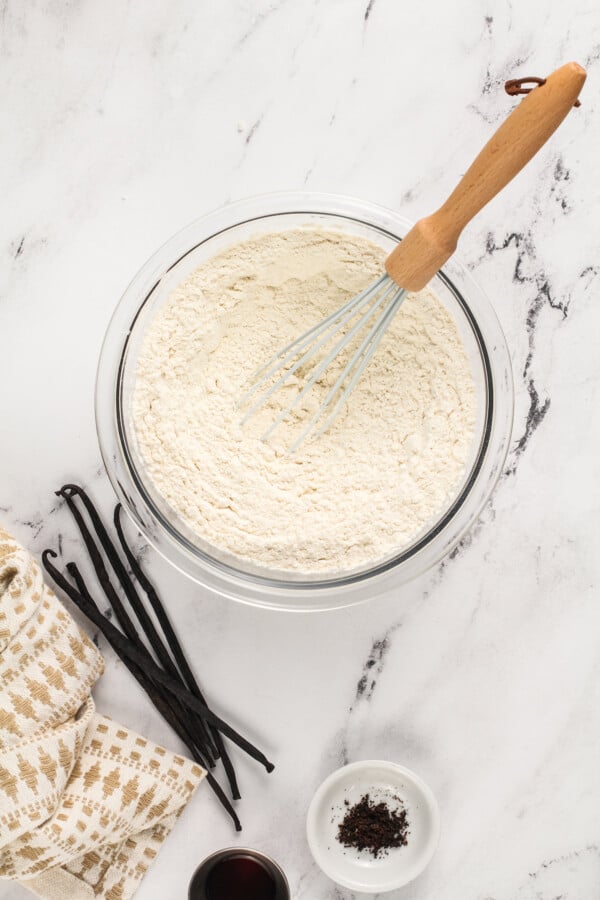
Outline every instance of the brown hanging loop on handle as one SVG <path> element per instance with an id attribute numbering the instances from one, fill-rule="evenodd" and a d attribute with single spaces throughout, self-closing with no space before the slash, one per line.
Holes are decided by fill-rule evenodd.
<path id="1" fill-rule="evenodd" d="M 536 86 L 540 86 L 546 84 L 546 79 L 537 77 L 524 77 L 520 78 L 507 80 L 504 85 L 506 93 L 510 96 L 513 96 L 527 94 L 536 88 L 528 87 L 524 87 L 525 84 L 532 84 Z M 574 107 L 580 107 L 581 104 L 578 98 L 574 103 Z"/>

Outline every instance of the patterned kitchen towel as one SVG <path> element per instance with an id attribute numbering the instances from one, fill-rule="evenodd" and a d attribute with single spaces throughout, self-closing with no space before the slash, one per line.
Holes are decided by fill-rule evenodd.
<path id="1" fill-rule="evenodd" d="M 92 898 L 126 900 L 132 896 L 164 840 L 205 773 L 200 767 L 96 713 L 90 690 L 103 671 L 103 658 L 44 582 L 37 562 L 12 538 L 0 528 L 0 877 L 17 880 L 44 900 Z"/>

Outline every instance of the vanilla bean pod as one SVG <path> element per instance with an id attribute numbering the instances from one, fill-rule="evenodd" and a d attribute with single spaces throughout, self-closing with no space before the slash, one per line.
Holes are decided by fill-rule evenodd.
<path id="1" fill-rule="evenodd" d="M 143 669 L 127 660 L 122 660 L 127 668 L 150 698 L 158 711 L 188 749 L 192 758 L 204 768 L 209 785 L 233 821 L 236 831 L 241 831 L 242 827 L 238 816 L 225 792 L 210 770 L 209 762 L 188 731 L 184 720 L 180 720 L 175 714 L 170 704 L 170 697 L 165 696 L 164 688 L 158 686 L 147 677 Z M 81 594 L 98 608 L 93 600 L 75 563 L 68 563 L 67 569 L 76 583 Z M 61 581 L 61 586 L 79 608 L 78 600 L 74 597 L 70 587 L 66 581 Z M 56 571 L 53 576 L 56 580 Z M 48 568 L 46 560 L 44 565 Z"/>
<path id="2" fill-rule="evenodd" d="M 57 496 L 63 496 L 82 536 L 100 584 L 125 634 L 134 642 L 140 644 L 141 640 L 134 626 L 126 612 L 111 582 L 102 557 L 89 530 L 86 525 L 81 514 L 69 496 L 56 492 Z"/>
<path id="3" fill-rule="evenodd" d="M 186 745 L 194 757 L 202 753 L 202 759 L 196 759 L 206 768 L 214 766 L 214 761 L 207 757 L 203 746 L 189 728 L 189 717 L 184 717 L 181 712 L 177 716 L 177 711 L 182 709 L 179 704 L 172 704 L 164 688 L 152 681 L 140 667 L 128 660 L 123 660 L 124 664 L 144 688 L 159 711 L 172 727 L 177 723 L 176 731 L 178 735 Z M 88 603 L 93 604 L 99 613 L 101 612 L 96 602 L 91 595 L 77 566 L 74 562 L 69 562 L 66 567 L 82 596 Z M 79 601 L 73 600 L 80 607 Z"/>
<path id="4" fill-rule="evenodd" d="M 145 609 L 127 572 L 97 512 L 81 488 L 75 485 L 68 484 L 55 493 L 64 498 L 74 518 L 86 545 L 99 581 L 126 635 L 139 646 L 144 647 L 143 642 L 139 636 L 137 630 L 113 586 L 95 541 L 74 501 L 74 496 L 79 496 L 83 502 L 109 561 L 127 597 L 139 623 L 148 639 L 158 660 L 175 679 L 182 680 L 179 673 Z M 214 766 L 218 752 L 208 728 L 203 721 L 191 719 L 186 726 L 187 730 L 192 730 L 194 739 L 204 748 L 210 767 Z M 236 794 L 232 787 L 232 795 L 237 799 Z M 180 716 L 186 716 L 183 708 Z"/>
<path id="5" fill-rule="evenodd" d="M 211 773 L 205 757 L 186 729 L 184 721 L 177 718 L 171 706 L 171 699 L 162 687 L 155 684 L 146 674 L 144 669 L 127 659 L 121 657 L 125 665 L 148 695 L 159 712 L 190 751 L 191 757 L 205 769 L 208 783 L 231 818 L 237 831 L 242 831 L 242 826 L 236 812 L 220 784 Z M 67 569 L 77 586 L 76 590 L 48 559 L 48 557 L 57 557 L 55 552 L 47 549 L 42 556 L 44 566 L 56 582 L 82 612 L 86 603 L 90 604 L 97 610 L 98 616 L 102 614 L 91 596 L 75 563 L 67 563 Z"/>
<path id="6" fill-rule="evenodd" d="M 161 670 L 147 652 L 140 649 L 105 617 L 94 604 L 89 603 L 78 591 L 71 597 L 86 616 L 99 628 L 121 658 L 126 658 L 144 668 L 149 677 L 163 686 L 175 698 L 181 700 L 184 706 L 191 712 L 196 713 L 228 737 L 251 757 L 261 764 L 269 772 L 273 771 L 274 766 L 265 755 L 223 720 L 179 683 Z M 63 586 L 55 577 L 57 570 L 48 560 L 48 556 L 56 556 L 55 552 L 46 550 L 42 555 L 43 563 L 55 580 Z"/>
<path id="7" fill-rule="evenodd" d="M 132 642 L 141 649 L 147 650 L 119 596 L 114 589 L 102 557 L 88 528 L 70 493 L 60 491 L 56 494 L 64 498 L 84 540 L 92 561 L 98 579 L 122 629 Z M 201 746 L 205 746 L 207 730 L 203 722 L 191 720 L 186 715 L 182 707 L 179 711 L 179 716 L 182 720 L 186 719 L 186 730 L 192 730 L 194 739 Z M 214 765 L 214 754 L 210 751 L 211 741 L 205 750 L 210 767 Z M 198 730 L 202 734 L 196 734 Z"/>
<path id="8" fill-rule="evenodd" d="M 84 490 L 74 484 L 66 484 L 56 494 L 65 498 L 72 512 L 76 509 L 73 503 L 73 496 L 79 497 L 84 505 L 100 542 L 131 606 L 159 661 L 168 672 L 174 677 L 178 677 L 177 668 L 162 641 L 150 617 L 146 611 L 131 579 L 119 556 L 116 548 L 108 534 L 102 520 Z"/>
<path id="9" fill-rule="evenodd" d="M 187 709 L 201 716 L 208 722 L 218 727 L 221 732 L 228 737 L 250 756 L 263 765 L 268 772 L 272 771 L 274 767 L 264 755 L 246 739 L 224 721 L 179 683 L 162 671 L 149 656 L 140 652 L 136 645 L 127 638 L 108 620 L 98 611 L 96 616 L 87 614 L 92 613 L 92 609 L 86 602 L 84 612 L 102 629 L 105 636 L 119 652 L 138 664 L 145 666 L 150 677 L 163 685 L 175 698 L 180 699 Z"/>
<path id="10" fill-rule="evenodd" d="M 145 574 L 140 564 L 133 553 L 125 537 L 120 517 L 122 508 L 121 504 L 117 504 L 114 511 L 113 521 L 121 546 L 133 573 L 149 601 L 160 625 L 170 650 L 181 673 L 183 679 L 189 690 L 203 702 L 206 702 L 188 662 L 184 652 L 156 590 Z M 215 728 L 209 728 L 215 742 L 217 751 L 216 755 L 221 757 L 234 799 L 241 799 L 234 768 L 220 733 Z M 92 503 L 82 490 L 82 498 L 87 505 Z"/>
<path id="11" fill-rule="evenodd" d="M 63 497 L 66 501 L 72 513 L 76 516 L 76 507 L 73 501 L 74 496 L 80 497 L 86 508 L 95 531 L 122 588 L 159 662 L 173 677 L 177 677 L 177 669 L 161 641 L 152 621 L 144 608 L 126 569 L 122 563 L 114 545 L 108 535 L 100 518 L 82 490 L 74 485 L 69 484 L 63 486 L 56 494 Z M 81 531 L 82 525 L 79 516 L 77 522 Z"/>
<path id="12" fill-rule="evenodd" d="M 61 575 L 49 560 L 55 553 L 47 550 L 42 557 L 47 570 L 89 620 L 100 629 L 117 654 L 188 749 L 190 754 L 207 772 L 207 780 L 239 830 L 241 826 L 236 813 L 221 786 L 209 770 L 216 757 L 221 757 L 234 800 L 240 797 L 234 770 L 224 744 L 227 737 L 271 772 L 274 767 L 259 750 L 210 710 L 200 690 L 165 610 L 156 591 L 139 564 L 126 540 L 120 518 L 120 505 L 114 510 L 114 522 L 121 549 L 113 542 L 92 502 L 78 485 L 67 484 L 57 493 L 65 499 L 79 529 L 103 591 L 113 610 L 123 632 L 103 614 L 88 590 L 75 563 L 68 563 L 67 569 L 77 588 Z M 136 625 L 123 605 L 127 601 L 156 657 L 158 664 L 139 634 Z M 121 600 L 109 576 L 104 559 L 110 566 L 127 599 Z M 99 543 L 99 547 L 82 515 L 86 511 Z M 84 508 L 81 512 L 75 502 L 79 498 Z M 151 618 L 148 602 L 156 618 Z"/>
<path id="13" fill-rule="evenodd" d="M 201 750 L 196 745 L 193 737 L 185 727 L 185 721 L 176 717 L 173 709 L 168 702 L 168 696 L 162 687 L 151 680 L 140 666 L 127 659 L 123 659 L 124 664 L 144 688 L 161 714 L 164 715 L 164 709 L 168 711 L 168 720 L 170 725 L 174 720 L 178 725 L 177 732 L 179 736 L 194 755 Z M 79 609 L 83 611 L 83 601 L 93 605 L 99 614 L 102 614 L 96 602 L 91 595 L 77 566 L 74 562 L 69 562 L 66 567 L 73 580 L 81 597 L 77 596 L 73 588 L 69 583 L 47 560 L 43 558 L 44 564 L 55 580 L 70 597 Z M 53 551 L 47 551 L 48 555 L 53 555 Z"/>

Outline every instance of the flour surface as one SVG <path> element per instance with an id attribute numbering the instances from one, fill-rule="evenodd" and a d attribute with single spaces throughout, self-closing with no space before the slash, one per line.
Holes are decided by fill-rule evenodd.
<path id="1" fill-rule="evenodd" d="M 311 390 L 289 423 L 284 423 L 266 444 L 259 438 L 280 409 L 302 388 L 304 372 L 242 428 L 237 404 L 256 368 L 286 344 L 370 283 L 381 272 L 385 251 L 365 239 L 331 230 L 299 229 L 259 235 L 217 255 L 200 266 L 177 287 L 151 323 L 138 358 L 132 413 L 139 451 L 156 490 L 199 537 L 215 547 L 262 567 L 294 572 L 344 572 L 376 562 L 410 544 L 454 496 L 462 480 L 473 437 L 476 395 L 468 358 L 453 320 L 433 293 L 427 290 L 408 296 L 341 414 L 328 432 L 290 456 L 285 451 L 340 372 L 343 359 Z"/>

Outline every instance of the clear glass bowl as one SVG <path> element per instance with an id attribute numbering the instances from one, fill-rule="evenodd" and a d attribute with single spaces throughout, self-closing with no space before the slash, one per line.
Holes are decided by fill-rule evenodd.
<path id="1" fill-rule="evenodd" d="M 96 423 L 103 460 L 116 494 L 149 542 L 176 568 L 221 596 L 265 607 L 299 611 L 331 609 L 363 602 L 418 575 L 448 554 L 474 522 L 491 493 L 504 464 L 510 440 L 513 410 L 513 388 L 510 361 L 505 338 L 490 302 L 463 267 L 453 257 L 430 285 L 457 323 L 474 372 L 478 411 L 471 455 L 456 494 L 410 546 L 366 569 L 334 576 L 292 574 L 255 567 L 208 544 L 191 531 L 155 490 L 138 452 L 130 412 L 137 356 L 149 323 L 175 286 L 191 271 L 214 254 L 257 233 L 309 225 L 339 229 L 365 237 L 390 251 L 412 225 L 393 211 L 359 200 L 327 194 L 289 193 L 255 197 L 224 207 L 198 220 L 173 237 L 149 259 L 127 288 L 110 322 L 100 356 L 96 386 Z"/>

